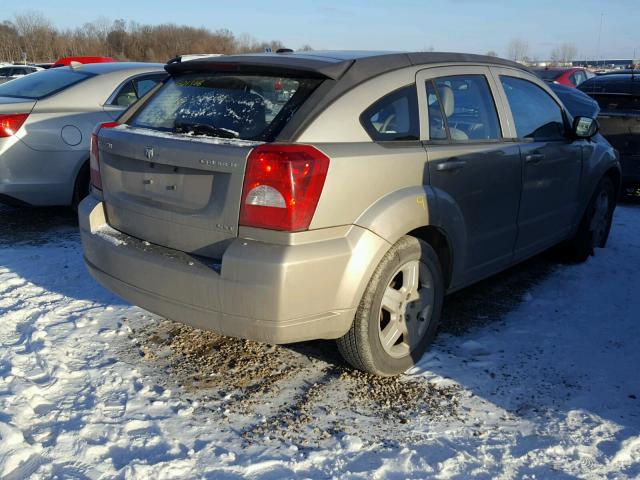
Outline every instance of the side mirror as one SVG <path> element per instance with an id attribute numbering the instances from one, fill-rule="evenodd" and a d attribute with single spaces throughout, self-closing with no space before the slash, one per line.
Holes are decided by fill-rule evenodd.
<path id="1" fill-rule="evenodd" d="M 590 139 L 597 134 L 599 130 L 599 126 L 597 120 L 593 118 L 584 116 L 579 116 L 574 119 L 573 128 L 573 133 L 576 139 Z"/>

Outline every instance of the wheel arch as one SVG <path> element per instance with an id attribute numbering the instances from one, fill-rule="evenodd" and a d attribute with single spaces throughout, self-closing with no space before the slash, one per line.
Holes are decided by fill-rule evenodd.
<path id="1" fill-rule="evenodd" d="M 462 281 L 465 257 L 464 253 L 467 240 L 464 217 L 456 201 L 444 192 L 437 191 L 430 186 L 421 185 L 404 188 L 393 192 L 381 198 L 366 210 L 355 223 L 373 232 L 387 241 L 391 246 L 404 236 L 408 235 L 424 240 L 432 246 L 438 255 L 445 279 L 445 288 L 454 287 Z"/>
<path id="2" fill-rule="evenodd" d="M 451 284 L 453 269 L 453 253 L 450 241 L 445 231 L 433 225 L 425 225 L 408 232 L 407 235 L 417 238 L 426 242 L 434 249 L 440 262 L 444 279 L 445 289 L 448 289 Z"/>

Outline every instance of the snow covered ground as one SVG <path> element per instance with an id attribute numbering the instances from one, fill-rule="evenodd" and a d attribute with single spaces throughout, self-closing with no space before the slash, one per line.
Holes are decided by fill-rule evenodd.
<path id="1" fill-rule="evenodd" d="M 179 326 L 124 303 L 97 285 L 85 271 L 73 218 L 60 210 L 0 210 L 0 478 L 209 478 L 214 479 L 347 478 L 639 478 L 640 470 L 640 205 L 624 205 L 617 210 L 610 245 L 583 265 L 565 265 L 548 253 L 447 299 L 444 328 L 436 344 L 412 372 L 398 380 L 377 380 L 344 367 L 327 341 L 282 348 L 235 340 Z"/>

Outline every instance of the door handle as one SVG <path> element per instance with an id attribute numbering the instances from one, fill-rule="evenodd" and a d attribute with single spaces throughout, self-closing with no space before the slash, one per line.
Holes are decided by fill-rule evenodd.
<path id="1" fill-rule="evenodd" d="M 530 163 L 536 164 L 540 162 L 545 158 L 544 154 L 538 153 L 533 153 L 529 154 L 525 154 L 525 162 Z"/>
<path id="2" fill-rule="evenodd" d="M 461 169 L 468 163 L 464 160 L 460 160 L 455 158 L 453 158 L 444 162 L 437 164 L 436 169 L 438 171 L 456 171 Z"/>

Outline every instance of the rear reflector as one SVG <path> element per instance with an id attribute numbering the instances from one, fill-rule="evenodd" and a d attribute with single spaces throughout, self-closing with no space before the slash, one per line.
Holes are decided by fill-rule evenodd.
<path id="1" fill-rule="evenodd" d="M 300 231 L 307 230 L 314 214 L 322 191 L 329 165 L 329 158 L 315 147 L 308 145 L 284 144 L 264 144 L 253 149 L 248 157 L 242 196 L 240 219 L 240 225 L 261 228 L 286 231 Z"/>
<path id="2" fill-rule="evenodd" d="M 14 135 L 20 128 L 23 125 L 29 114 L 27 113 L 19 113 L 17 114 L 0 114 L 0 138 L 8 137 Z"/>
<path id="3" fill-rule="evenodd" d="M 113 128 L 121 125 L 117 122 L 107 122 L 96 125 L 91 135 L 90 148 L 90 174 L 91 186 L 99 190 L 102 190 L 102 183 L 100 171 L 99 148 L 98 141 L 98 135 L 101 129 L 106 128 Z"/>

